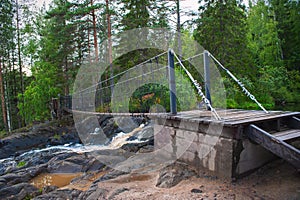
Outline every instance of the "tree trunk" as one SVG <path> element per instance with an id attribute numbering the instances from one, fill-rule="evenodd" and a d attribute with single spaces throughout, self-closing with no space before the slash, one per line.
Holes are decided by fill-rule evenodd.
<path id="1" fill-rule="evenodd" d="M 180 59 L 182 55 L 182 48 L 181 33 L 181 28 L 180 13 L 180 2 L 181 1 L 177 0 L 176 4 L 177 3 L 176 7 L 177 9 L 177 34 L 178 48 L 178 52 Z"/>
<path id="2" fill-rule="evenodd" d="M 93 28 L 94 41 L 95 57 L 95 62 L 99 61 L 98 60 L 98 54 L 99 56 L 98 49 L 97 35 L 96 20 L 95 11 L 93 8 L 92 12 L 92 16 Z M 91 6 L 93 6 L 93 0 L 91 0 Z"/>
<path id="3" fill-rule="evenodd" d="M 109 0 L 106 0 L 106 10 L 107 14 L 106 15 L 107 19 L 108 33 L 108 53 L 110 68 L 111 87 L 111 93 L 113 90 L 114 84 L 114 80 L 112 79 L 113 75 L 113 65 L 112 61 L 113 63 L 112 56 L 112 49 L 111 32 L 111 26 L 110 15 L 109 4 Z"/>
<path id="4" fill-rule="evenodd" d="M 12 93 L 14 97 L 13 101 L 14 107 L 14 111 L 13 109 L 12 113 L 15 113 L 17 117 L 18 124 L 18 128 L 21 128 L 22 126 L 22 118 L 19 113 L 18 107 L 17 106 L 18 102 L 17 95 L 18 91 L 17 93 L 17 82 L 16 78 L 15 61 L 15 49 L 12 49 L 11 52 L 12 57 L 11 58 L 12 61 L 11 64 L 12 69 L 11 70 L 13 74 L 13 80 L 12 89 Z M 25 122 L 24 123 L 25 125 Z"/>
<path id="5" fill-rule="evenodd" d="M 21 94 L 23 95 L 24 91 L 24 84 L 22 68 L 21 54 L 20 39 L 20 33 L 19 22 L 20 24 L 19 17 L 19 11 L 18 0 L 16 2 L 16 8 L 17 6 L 16 12 L 17 16 L 16 21 L 17 19 L 17 43 L 18 57 L 18 61 L 20 77 Z"/>
<path id="6" fill-rule="evenodd" d="M 64 76 L 65 80 L 65 96 L 69 95 L 69 82 L 68 69 L 69 71 L 68 66 L 68 59 L 66 55 L 65 62 Z"/>
<path id="7" fill-rule="evenodd" d="M 4 84 L 2 70 L 2 64 L 0 59 L 0 87 L 1 99 L 2 113 L 3 117 L 3 121 L 5 128 L 6 131 L 8 131 L 7 115 L 6 109 L 5 98 Z"/>
<path id="8" fill-rule="evenodd" d="M 5 79 L 3 79 L 4 95 L 4 99 L 6 100 L 5 104 L 6 108 L 7 124 L 8 130 L 10 133 L 12 129 L 11 114 L 10 109 L 11 107 L 10 102 L 9 89 L 8 85 L 8 81 L 5 81 Z M 3 67 L 4 69 L 4 66 Z"/>
<path id="9" fill-rule="evenodd" d="M 23 97 L 24 91 L 24 83 L 22 67 L 21 52 L 20 35 L 20 31 L 19 22 L 20 24 L 19 17 L 19 9 L 18 0 L 16 0 L 16 6 L 17 10 L 16 8 L 17 19 L 16 17 L 17 23 L 17 48 L 18 58 L 18 62 L 20 78 L 20 86 L 21 94 Z M 21 121 L 21 126 L 24 126 L 26 122 L 20 117 Z"/>
<path id="10" fill-rule="evenodd" d="M 90 40 L 90 27 L 88 24 L 88 55 L 89 61 L 91 64 L 91 53 Z"/>

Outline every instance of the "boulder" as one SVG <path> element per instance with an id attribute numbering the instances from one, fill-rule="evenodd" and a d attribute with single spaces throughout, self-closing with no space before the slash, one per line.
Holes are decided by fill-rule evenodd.
<path id="1" fill-rule="evenodd" d="M 137 143 L 129 143 L 125 144 L 120 148 L 128 152 L 135 152 L 133 153 L 139 152 L 143 152 L 143 149 L 150 149 L 149 146 L 153 146 L 154 144 L 154 140 L 150 140 L 146 141 Z M 152 149 L 153 151 L 153 148 Z"/>
<path id="2" fill-rule="evenodd" d="M 4 175 L 0 176 L 0 182 L 5 183 L 5 186 L 9 186 L 21 183 L 28 182 L 34 177 L 42 173 L 48 172 L 47 171 L 47 164 L 43 164 L 41 165 L 35 166 L 24 169 L 17 170 L 11 173 L 8 173 Z"/>
<path id="3" fill-rule="evenodd" d="M 129 189 L 127 188 L 118 188 L 120 189 L 116 189 L 108 198 L 108 200 L 110 200 L 114 199 L 114 197 L 124 192 L 129 191 Z"/>
<path id="4" fill-rule="evenodd" d="M 144 127 L 142 130 L 138 131 L 133 135 L 129 138 L 128 137 L 128 141 L 139 140 L 139 141 L 143 141 L 154 140 L 154 129 L 152 125 L 147 125 L 149 126 Z"/>
<path id="5" fill-rule="evenodd" d="M 60 200 L 73 199 L 77 199 L 81 192 L 80 190 L 72 189 L 65 189 L 61 190 L 55 190 L 49 193 L 43 194 L 34 198 L 34 200 Z"/>
<path id="6" fill-rule="evenodd" d="M 81 172 L 83 167 L 81 165 L 66 161 L 61 161 L 50 164 L 49 164 L 48 168 L 48 172 L 51 173 L 76 173 Z"/>
<path id="7" fill-rule="evenodd" d="M 142 130 L 138 132 L 136 136 L 138 140 L 143 141 L 154 140 L 154 130 L 153 126 L 148 126 L 142 129 Z"/>
<path id="8" fill-rule="evenodd" d="M 86 191 L 81 193 L 78 197 L 78 199 L 83 200 L 91 200 L 102 199 L 106 199 L 106 197 L 108 193 L 108 191 L 104 189 L 96 187 L 91 187 L 90 189 Z"/>
<path id="9" fill-rule="evenodd" d="M 18 184 L 0 189 L 0 195 L 1 199 L 14 199 L 19 200 L 24 199 L 27 197 L 33 197 L 39 194 L 39 192 L 37 188 L 36 188 L 32 185 L 28 183 L 20 183 Z"/>
<path id="10" fill-rule="evenodd" d="M 177 162 L 175 163 L 170 165 L 160 170 L 159 175 L 156 186 L 162 188 L 170 188 L 178 184 L 179 182 L 192 176 L 196 176 L 196 172 L 193 170 L 191 170 L 187 164 Z"/>

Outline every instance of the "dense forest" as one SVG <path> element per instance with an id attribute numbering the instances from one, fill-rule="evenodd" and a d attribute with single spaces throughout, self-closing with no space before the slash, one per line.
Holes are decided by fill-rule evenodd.
<path id="1" fill-rule="evenodd" d="M 28 125 L 35 121 L 42 121 L 50 118 L 50 100 L 60 95 L 67 95 L 72 93 L 72 86 L 79 67 L 92 55 L 96 55 L 95 60 L 99 58 L 105 41 L 113 35 L 124 31 L 142 27 L 157 28 L 165 28 L 175 33 L 179 31 L 178 42 L 192 38 L 208 50 L 235 74 L 239 77 L 250 90 L 254 90 L 257 97 L 267 108 L 274 109 L 275 105 L 300 102 L 300 2 L 296 0 L 250 0 L 245 6 L 245 1 L 235 0 L 200 0 L 198 12 L 188 12 L 181 7 L 179 0 L 168 1 L 164 0 L 53 0 L 50 6 L 45 5 L 41 8 L 37 8 L 34 1 L 22 0 L 1 0 L 0 7 L 0 81 L 1 111 L 0 130 L 9 131 Z M 237 92 L 239 87 L 225 78 L 227 86 L 227 106 L 231 108 L 255 108 L 251 102 L 244 96 Z M 133 54 L 122 58 L 123 63 L 139 62 L 137 55 Z M 190 20 L 186 21 L 179 20 L 182 15 L 191 15 Z M 183 51 L 189 47 L 182 46 Z"/>

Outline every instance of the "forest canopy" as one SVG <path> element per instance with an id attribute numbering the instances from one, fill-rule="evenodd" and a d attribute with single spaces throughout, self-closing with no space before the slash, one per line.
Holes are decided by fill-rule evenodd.
<path id="1" fill-rule="evenodd" d="M 217 58 L 225 66 L 244 82 L 248 88 L 254 92 L 259 101 L 269 109 L 275 109 L 276 106 L 291 103 L 300 104 L 300 2 L 296 0 L 250 0 L 245 6 L 245 1 L 235 0 L 200 0 L 198 12 L 189 12 L 180 6 L 180 1 L 150 0 L 53 0 L 50 5 L 39 8 L 35 7 L 36 2 L 24 0 L 0 0 L 0 85 L 1 105 L 0 130 L 9 131 L 28 125 L 35 121 L 42 121 L 50 119 L 50 107 L 51 99 L 63 95 L 72 94 L 72 89 L 78 69 L 89 59 L 97 60 L 101 59 L 101 52 L 106 46 L 105 41 L 113 35 L 136 28 L 165 28 L 174 33 L 179 32 L 176 42 L 180 52 L 188 50 L 189 39 L 194 39 Z M 227 78 L 223 78 L 226 86 L 227 108 L 236 108 L 254 109 L 258 107 L 241 93 L 237 85 Z M 146 58 L 156 54 L 151 50 L 142 50 L 137 52 L 129 52 L 127 56 L 113 62 L 117 68 L 110 67 L 110 75 L 129 68 L 133 63 L 137 64 Z M 179 19 L 183 16 L 189 16 L 187 22 Z M 144 58 L 139 57 L 143 52 Z"/>

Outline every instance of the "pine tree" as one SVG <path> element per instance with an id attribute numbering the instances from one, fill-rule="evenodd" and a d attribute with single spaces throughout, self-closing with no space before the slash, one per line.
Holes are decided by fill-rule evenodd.
<path id="1" fill-rule="evenodd" d="M 269 0 L 270 3 L 275 14 L 275 19 L 277 22 L 277 27 L 279 31 L 279 37 L 282 43 L 282 56 L 285 63 L 289 71 L 290 70 L 295 70 L 300 71 L 300 32 L 300 1 L 278 0 Z"/>
<path id="2" fill-rule="evenodd" d="M 8 120 L 9 118 L 7 106 L 8 104 L 7 98 L 6 87 L 5 72 L 7 71 L 6 67 L 10 57 L 9 54 L 10 51 L 13 47 L 13 36 L 14 32 L 13 21 L 13 5 L 11 1 L 7 0 L 3 0 L 2 2 L 1 0 L 0 11 L 0 65 L 0 87 L 2 118 L 3 122 L 4 123 L 0 125 L 5 128 L 7 130 L 9 130 L 10 125 Z"/>
<path id="3" fill-rule="evenodd" d="M 248 25 L 248 31 L 247 35 L 248 39 L 248 46 L 253 56 L 256 65 L 261 67 L 266 66 L 272 66 L 274 67 L 282 65 L 282 61 L 281 54 L 282 56 L 281 46 L 281 42 L 278 35 L 277 23 L 274 19 L 274 14 L 272 10 L 265 4 L 264 0 L 259 0 L 256 5 L 250 8 L 249 15 L 247 19 Z"/>
<path id="4" fill-rule="evenodd" d="M 150 22 L 150 18 L 149 9 L 151 5 L 151 0 L 140 1 L 138 0 L 122 0 L 120 1 L 124 4 L 123 9 L 124 12 L 125 10 L 123 17 L 121 21 L 122 25 L 122 30 L 130 30 L 136 28 L 148 27 L 151 25 Z"/>
<path id="5" fill-rule="evenodd" d="M 237 0 L 209 0 L 199 8 L 200 14 L 199 18 L 197 21 L 197 28 L 194 34 L 194 37 L 197 42 L 210 52 L 227 67 L 236 73 L 249 75 L 251 63 L 249 59 L 249 53 L 247 52 L 246 29 L 246 16 L 244 8 Z"/>
<path id="6" fill-rule="evenodd" d="M 26 89 L 24 96 L 24 103 L 20 103 L 19 106 L 22 116 L 26 118 L 27 122 L 46 119 L 50 116 L 49 105 L 51 98 L 56 97 L 60 94 L 67 95 L 71 92 L 69 88 L 72 83 L 78 68 L 81 64 L 86 56 L 87 47 L 86 43 L 87 27 L 82 25 L 86 23 L 85 16 L 91 11 L 87 4 L 83 4 L 71 3 L 66 0 L 55 0 L 53 6 L 46 13 L 46 15 L 42 13 L 36 21 L 37 21 L 38 32 L 41 38 L 38 44 L 39 48 L 38 57 L 32 68 L 32 72 L 34 79 Z"/>

